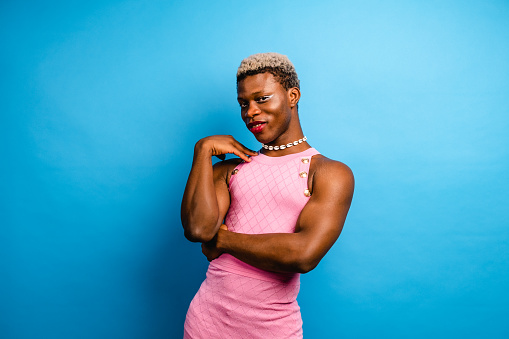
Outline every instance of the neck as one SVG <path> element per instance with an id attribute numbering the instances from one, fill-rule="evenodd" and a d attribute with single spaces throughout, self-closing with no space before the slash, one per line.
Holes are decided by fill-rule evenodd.
<path id="1" fill-rule="evenodd" d="M 271 150 L 266 149 L 262 147 L 260 151 L 261 154 L 272 157 L 276 157 L 288 155 L 305 151 L 307 149 L 311 148 L 311 147 L 306 141 L 302 141 L 304 142 L 294 145 L 290 147 L 285 147 L 285 149 Z"/>
<path id="2" fill-rule="evenodd" d="M 311 147 L 306 141 L 299 121 L 297 116 L 296 119 L 292 119 L 293 123 L 294 121 L 293 127 L 291 123 L 289 129 L 279 136 L 279 137 L 268 143 L 263 146 L 260 152 L 265 155 L 274 157 L 287 155 L 301 152 Z"/>

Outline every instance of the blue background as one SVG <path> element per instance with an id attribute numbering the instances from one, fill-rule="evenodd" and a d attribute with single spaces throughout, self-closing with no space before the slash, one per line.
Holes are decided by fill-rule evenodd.
<path id="1" fill-rule="evenodd" d="M 188 304 L 204 278 L 207 263 L 198 245 L 185 241 L 179 219 L 180 201 L 191 163 L 194 142 L 209 134 L 231 134 L 250 148 L 260 146 L 242 124 L 236 99 L 235 72 L 241 60 L 253 53 L 275 51 L 288 55 L 296 66 L 302 84 L 301 122 L 311 144 L 328 157 L 348 163 L 356 177 L 356 190 L 351 210 L 339 241 L 315 270 L 303 276 L 300 298 L 306 338 L 509 338 L 509 221 L 509 3 L 505 1 L 327 1 L 263 1 L 238 3 L 233 1 L 105 1 L 45 2 L 1 1 L 0 10 L 0 338 L 179 338 Z"/>

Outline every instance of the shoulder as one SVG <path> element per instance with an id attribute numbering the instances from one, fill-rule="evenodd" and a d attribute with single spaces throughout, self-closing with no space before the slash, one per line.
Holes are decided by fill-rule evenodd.
<path id="1" fill-rule="evenodd" d="M 225 161 L 220 161 L 213 165 L 214 175 L 215 180 L 219 179 L 224 180 L 228 183 L 229 183 L 229 179 L 231 175 L 231 173 L 235 168 L 237 166 L 241 163 L 243 162 L 243 160 L 239 158 L 231 158 L 233 159 L 223 160 Z"/>
<path id="2" fill-rule="evenodd" d="M 218 162 L 213 165 L 214 170 L 227 170 L 231 168 L 233 170 L 238 164 L 242 163 L 243 160 L 239 158 L 234 158 L 230 159 L 221 161 Z"/>
<path id="3" fill-rule="evenodd" d="M 351 169 L 345 164 L 339 161 L 333 160 L 322 155 L 322 154 L 318 154 L 312 157 L 311 167 L 315 175 L 335 177 L 343 177 L 346 179 L 353 179 L 353 173 Z"/>
<path id="4" fill-rule="evenodd" d="M 321 190 L 323 189 L 327 191 L 336 190 L 340 190 L 348 195 L 353 194 L 354 184 L 355 182 L 352 170 L 345 164 L 339 161 L 333 160 L 322 155 L 319 154 L 312 157 L 311 166 L 310 171 L 312 175 L 313 191 Z"/>

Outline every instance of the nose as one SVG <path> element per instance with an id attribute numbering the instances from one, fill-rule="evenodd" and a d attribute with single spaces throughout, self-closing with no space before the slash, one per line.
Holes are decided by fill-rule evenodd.
<path id="1" fill-rule="evenodd" d="M 257 102 L 253 102 L 251 103 L 250 103 L 245 113 L 245 118 L 247 119 L 251 119 L 255 116 L 259 114 L 260 114 L 261 111 L 260 110 L 256 103 Z"/>

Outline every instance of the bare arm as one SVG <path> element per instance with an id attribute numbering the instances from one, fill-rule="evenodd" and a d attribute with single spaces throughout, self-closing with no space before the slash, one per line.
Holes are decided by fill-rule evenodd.
<path id="1" fill-rule="evenodd" d="M 313 194 L 302 211 L 297 222 L 295 233 L 282 233 L 253 235 L 236 233 L 220 229 L 212 242 L 203 245 L 205 254 L 212 254 L 208 259 L 213 259 L 213 250 L 228 253 L 249 264 L 262 269 L 279 272 L 308 272 L 314 268 L 336 241 L 340 234 L 348 212 L 353 194 L 354 180 L 352 173 L 346 165 L 327 159 L 318 159 L 317 169 L 313 182 Z"/>
<path id="2" fill-rule="evenodd" d="M 226 177 L 230 168 L 240 161 L 240 159 L 221 162 L 213 167 L 211 157 L 217 156 L 223 159 L 225 154 L 232 153 L 249 162 L 250 160 L 246 155 L 256 155 L 257 153 L 248 149 L 230 136 L 212 136 L 199 140 L 195 146 L 192 168 L 186 186 L 181 207 L 181 219 L 186 238 L 194 242 L 201 242 L 210 241 L 217 232 L 229 207 L 230 199 L 226 181 Z"/>

